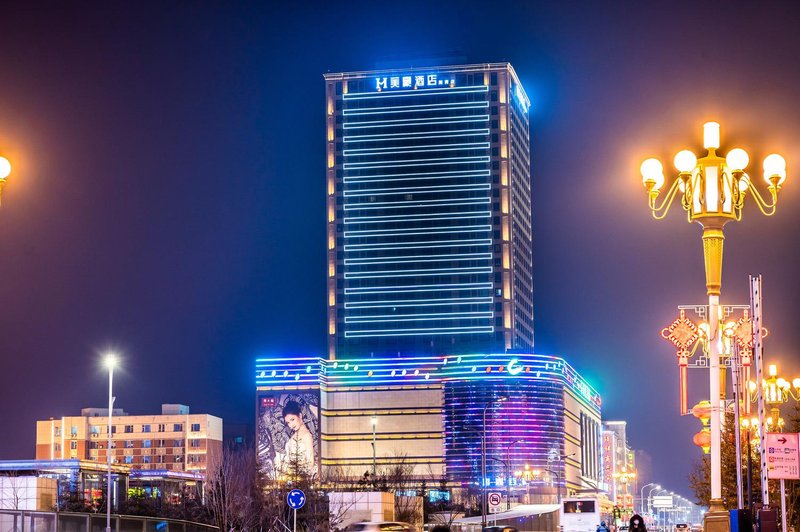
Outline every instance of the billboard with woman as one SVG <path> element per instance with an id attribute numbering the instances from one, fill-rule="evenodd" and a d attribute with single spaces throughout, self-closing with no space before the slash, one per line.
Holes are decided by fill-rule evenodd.
<path id="1" fill-rule="evenodd" d="M 319 469 L 319 436 L 320 432 L 319 415 L 319 393 L 283 393 L 265 392 L 258 395 L 257 438 L 257 452 L 263 469 L 269 478 L 277 479 L 285 476 L 301 474 L 317 476 Z"/>

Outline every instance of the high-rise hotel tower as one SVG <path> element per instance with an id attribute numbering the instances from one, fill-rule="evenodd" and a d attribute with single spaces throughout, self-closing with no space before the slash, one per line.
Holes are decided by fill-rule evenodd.
<path id="1" fill-rule="evenodd" d="M 512 66 L 507 63 L 326 74 L 328 303 L 329 357 L 340 358 L 405 354 L 503 352 L 512 348 L 533 352 L 532 251 L 528 99 Z"/>

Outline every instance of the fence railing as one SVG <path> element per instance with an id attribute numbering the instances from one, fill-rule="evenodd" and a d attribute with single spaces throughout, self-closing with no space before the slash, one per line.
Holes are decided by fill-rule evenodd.
<path id="1" fill-rule="evenodd" d="M 0 513 L 0 532 L 106 532 L 106 515 L 83 513 L 61 512 L 50 512 L 19 510 L 10 510 L 2 509 Z M 219 532 L 219 528 L 215 526 L 180 520 L 136 516 L 118 515 L 111 515 L 111 532 Z"/>

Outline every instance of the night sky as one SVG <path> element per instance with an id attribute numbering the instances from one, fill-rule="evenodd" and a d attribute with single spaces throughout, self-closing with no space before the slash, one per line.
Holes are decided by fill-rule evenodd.
<path id="1" fill-rule="evenodd" d="M 0 226 L 0 459 L 34 457 L 35 420 L 78 414 L 81 407 L 105 405 L 108 381 L 99 356 L 107 348 L 118 349 L 125 367 L 115 375 L 116 405 L 134 414 L 157 413 L 162 402 L 188 403 L 194 412 L 220 415 L 228 423 L 248 423 L 253 417 L 253 359 L 261 355 L 324 355 L 326 344 L 325 287 L 324 72 L 429 65 L 431 57 L 470 63 L 511 61 L 531 98 L 536 352 L 562 355 L 602 393 L 604 419 L 627 419 L 630 444 L 654 457 L 655 480 L 688 496 L 686 475 L 699 451 L 690 441 L 700 422 L 677 415 L 677 358 L 658 332 L 677 315 L 676 305 L 706 301 L 699 225 L 689 225 L 679 204 L 662 223 L 651 219 L 637 166 L 646 156 L 659 156 L 671 173 L 673 154 L 686 146 L 702 156 L 702 122 L 713 119 L 722 123 L 722 153 L 737 145 L 751 152 L 751 173 L 765 192 L 760 166 L 765 154 L 775 150 L 787 158 L 789 174 L 775 218 L 765 218 L 749 201 L 742 222 L 727 225 L 722 301 L 748 304 L 748 273 L 763 273 L 767 358 L 799 374 L 798 273 L 800 94 L 800 10 L 795 3 L 734 3 L 664 2 L 349 2 L 259 3 L 16 3 L 3 6 L 0 22 L 0 150 L 15 166 L 3 193 Z M 698 372 L 691 404 L 707 395 L 707 376 Z"/>

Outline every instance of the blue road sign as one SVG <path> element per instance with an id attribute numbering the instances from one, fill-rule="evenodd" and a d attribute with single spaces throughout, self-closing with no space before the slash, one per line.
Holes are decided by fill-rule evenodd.
<path id="1" fill-rule="evenodd" d="M 292 489 L 287 495 L 287 502 L 290 508 L 297 510 L 303 507 L 306 501 L 306 497 L 303 491 L 298 489 Z"/>

